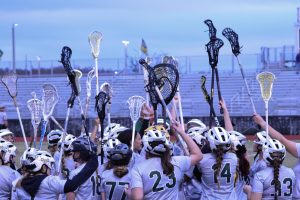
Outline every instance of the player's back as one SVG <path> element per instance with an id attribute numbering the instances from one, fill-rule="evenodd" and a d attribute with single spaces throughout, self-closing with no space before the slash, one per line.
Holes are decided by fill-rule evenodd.
<path id="1" fill-rule="evenodd" d="M 9 199 L 11 194 L 12 186 L 12 182 L 19 177 L 20 177 L 20 175 L 17 171 L 12 169 L 8 166 L 2 165 L 4 166 L 0 166 L 0 199 Z"/>
<path id="2" fill-rule="evenodd" d="M 254 178 L 252 188 L 252 192 L 261 193 L 262 193 L 262 199 L 265 200 L 273 200 L 275 195 L 275 191 L 274 176 L 273 167 L 267 167 L 267 168 L 258 172 L 254 175 Z M 279 189 L 278 193 L 278 200 L 291 200 L 292 196 L 293 188 L 295 184 L 295 175 L 292 169 L 288 168 L 284 166 L 281 166 L 279 170 L 280 191 Z"/>
<path id="3" fill-rule="evenodd" d="M 214 170 L 216 167 L 216 157 L 213 153 L 203 154 L 203 158 L 197 165 L 197 166 L 202 175 L 201 181 L 202 185 L 202 194 L 201 199 L 210 200 L 214 200 L 221 199 L 223 200 L 228 199 L 232 199 L 232 200 L 236 199 L 236 194 L 234 188 L 234 183 L 236 174 L 237 162 L 237 156 L 233 153 L 226 153 L 223 155 L 223 159 L 218 178 L 214 176 Z"/>

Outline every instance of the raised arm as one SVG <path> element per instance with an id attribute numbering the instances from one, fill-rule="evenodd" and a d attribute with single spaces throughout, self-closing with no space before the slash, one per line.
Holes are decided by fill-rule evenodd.
<path id="1" fill-rule="evenodd" d="M 176 122 L 172 124 L 172 127 L 179 133 L 182 138 L 186 143 L 190 153 L 191 163 L 191 165 L 196 165 L 201 159 L 202 161 L 203 155 L 201 151 L 195 142 L 183 131 L 182 127 L 179 122 Z"/>
<path id="2" fill-rule="evenodd" d="M 269 125 L 269 134 L 271 138 L 279 140 L 286 148 L 288 152 L 292 154 L 295 157 L 299 158 L 297 151 L 296 143 L 290 140 L 289 140 L 282 134 Z M 266 123 L 264 119 L 259 115 L 254 113 L 253 120 L 264 129 L 266 129 Z"/>
<path id="3" fill-rule="evenodd" d="M 219 104 L 222 109 L 223 107 L 223 114 L 225 127 L 224 127 L 226 131 L 232 131 L 234 130 L 232 124 L 228 110 L 224 99 L 220 100 Z"/>

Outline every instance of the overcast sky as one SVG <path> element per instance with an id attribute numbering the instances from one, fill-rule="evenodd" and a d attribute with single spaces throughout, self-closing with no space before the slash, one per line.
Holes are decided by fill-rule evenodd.
<path id="1" fill-rule="evenodd" d="M 128 48 L 130 56 L 138 56 L 142 37 L 146 41 L 150 54 L 159 53 L 165 53 L 176 56 L 197 55 L 206 55 L 204 46 L 208 41 L 207 26 L 202 22 L 206 19 L 212 19 L 218 31 L 218 36 L 223 40 L 225 44 L 219 54 L 230 54 L 230 49 L 227 40 L 220 34 L 225 27 L 230 27 L 239 34 L 240 42 L 243 47 L 242 54 L 258 53 L 261 46 L 274 46 L 293 45 L 295 41 L 295 30 L 294 25 L 296 21 L 297 9 L 300 5 L 299 0 L 190 0 L 71 0 L 10 0 L 1 2 L 0 11 L 0 48 L 4 53 L 2 60 L 7 61 L 11 60 L 12 54 L 11 28 L 13 23 L 19 23 L 15 30 L 16 44 L 16 60 L 24 60 L 26 54 L 30 60 L 39 56 L 44 60 L 52 59 L 59 60 L 61 48 L 66 44 L 73 49 L 73 59 L 91 59 L 90 48 L 87 37 L 90 32 L 97 30 L 103 33 L 103 40 L 101 44 L 100 58 L 121 58 L 125 55 L 122 40 L 130 40 Z"/>

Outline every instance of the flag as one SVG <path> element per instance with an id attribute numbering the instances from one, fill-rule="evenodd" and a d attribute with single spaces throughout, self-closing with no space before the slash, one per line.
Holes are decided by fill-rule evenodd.
<path id="1" fill-rule="evenodd" d="M 143 38 L 142 40 L 141 46 L 140 50 L 147 56 L 148 54 L 148 50 L 145 42 Z"/>

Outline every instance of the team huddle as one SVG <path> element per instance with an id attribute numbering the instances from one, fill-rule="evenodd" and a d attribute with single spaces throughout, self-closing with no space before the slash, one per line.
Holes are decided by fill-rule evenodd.
<path id="1" fill-rule="evenodd" d="M 47 135 L 48 151 L 40 150 L 31 147 L 25 150 L 20 158 L 20 168 L 16 170 L 16 163 L 15 159 L 17 151 L 14 141 L 14 134 L 8 129 L 0 129 L 0 156 L 1 160 L 0 173 L 0 199 L 23 199 L 69 199 L 88 200 L 97 199 L 120 200 L 131 199 L 135 200 L 144 199 L 190 199 L 213 200 L 220 199 L 224 200 L 263 199 L 300 199 L 300 184 L 298 175 L 300 171 L 300 164 L 298 163 L 293 170 L 282 165 L 287 151 L 295 157 L 300 158 L 300 145 L 288 140 L 269 125 L 269 136 L 263 131 L 256 133 L 253 147 L 256 154 L 254 162 L 250 167 L 246 146 L 247 140 L 244 135 L 234 130 L 225 103 L 221 100 L 220 105 L 224 110 L 224 127 L 213 127 L 209 129 L 200 119 L 192 119 L 185 125 L 186 133 L 180 123 L 174 120 L 170 124 L 160 119 L 156 125 L 151 124 L 150 116 L 141 115 L 141 126 L 135 133 L 132 143 L 132 130 L 114 122 L 104 129 L 104 136 L 100 143 L 93 132 L 88 138 L 84 133 L 78 137 L 68 133 L 62 142 L 62 130 L 52 130 Z M 254 115 L 254 121 L 263 128 L 266 129 L 266 122 L 258 115 Z M 99 143 L 103 144 L 104 159 L 102 162 L 98 149 Z M 59 154 L 62 153 L 62 161 L 59 165 Z M 179 141 L 179 136 L 184 141 L 185 147 Z"/>

